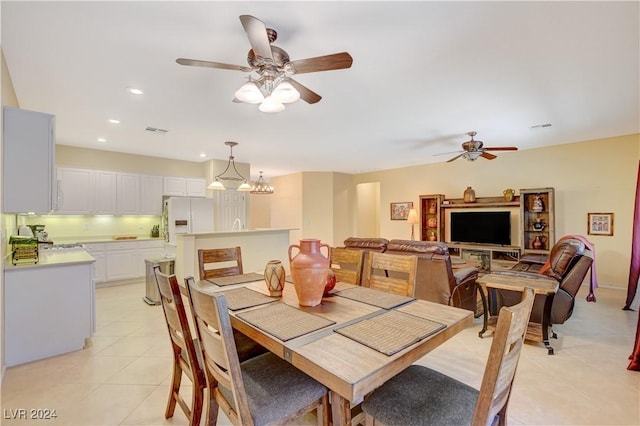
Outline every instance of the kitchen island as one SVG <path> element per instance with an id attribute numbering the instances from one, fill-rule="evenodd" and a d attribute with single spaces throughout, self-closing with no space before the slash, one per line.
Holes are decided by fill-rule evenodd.
<path id="1" fill-rule="evenodd" d="M 265 228 L 261 229 L 224 232 L 181 234 L 176 234 L 175 273 L 181 284 L 185 277 L 193 276 L 198 280 L 199 272 L 197 250 L 202 249 L 224 248 L 237 246 L 241 247 L 244 272 L 263 272 L 268 260 L 280 259 L 287 270 L 289 266 L 288 255 L 288 250 L 290 243 L 290 229 Z"/>
<path id="2" fill-rule="evenodd" d="M 93 264 L 96 260 L 83 249 L 58 251 L 41 251 L 38 263 L 25 263 L 12 266 L 10 256 L 6 258 L 4 270 L 4 314 L 5 362 L 7 367 L 82 349 L 85 344 L 85 339 L 90 338 L 95 330 L 95 286 L 93 278 Z"/>

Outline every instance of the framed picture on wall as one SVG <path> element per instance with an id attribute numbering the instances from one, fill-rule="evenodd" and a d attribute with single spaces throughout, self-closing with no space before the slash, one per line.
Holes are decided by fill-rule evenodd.
<path id="1" fill-rule="evenodd" d="M 588 213 L 588 235 L 596 235 L 613 236 L 614 218 L 614 213 Z"/>
<path id="2" fill-rule="evenodd" d="M 413 208 L 413 202 L 394 202 L 390 204 L 390 216 L 391 220 L 407 220 L 410 208 Z"/>

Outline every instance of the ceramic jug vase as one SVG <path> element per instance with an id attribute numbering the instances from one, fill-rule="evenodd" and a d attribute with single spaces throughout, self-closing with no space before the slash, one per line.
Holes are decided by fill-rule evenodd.
<path id="1" fill-rule="evenodd" d="M 315 306 L 321 303 L 325 287 L 327 276 L 330 269 L 330 249 L 327 244 L 323 244 L 317 239 L 301 239 L 299 245 L 290 245 L 288 253 L 293 284 L 298 298 L 299 304 L 303 306 Z M 324 256 L 321 251 L 322 246 L 327 249 L 327 256 Z M 299 252 L 293 257 L 292 255 L 295 248 Z"/>

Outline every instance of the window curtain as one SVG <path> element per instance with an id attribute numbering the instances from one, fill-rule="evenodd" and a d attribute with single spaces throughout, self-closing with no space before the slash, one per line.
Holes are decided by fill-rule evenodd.
<path id="1" fill-rule="evenodd" d="M 637 292 L 638 282 L 640 275 L 640 161 L 639 163 L 635 202 L 633 233 L 632 236 L 632 248 L 628 290 L 626 302 L 624 309 L 629 310 Z M 636 333 L 634 349 L 630 357 L 631 362 L 627 368 L 630 370 L 640 371 L 640 311 L 638 317 L 638 323 Z"/>

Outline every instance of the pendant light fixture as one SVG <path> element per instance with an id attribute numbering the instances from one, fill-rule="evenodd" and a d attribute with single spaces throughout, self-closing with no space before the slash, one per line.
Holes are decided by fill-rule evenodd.
<path id="1" fill-rule="evenodd" d="M 209 189 L 218 190 L 224 190 L 226 189 L 221 180 L 234 181 L 240 181 L 244 182 L 236 189 L 239 191 L 249 191 L 253 188 L 247 183 L 247 179 L 242 176 L 238 171 L 235 164 L 233 153 L 233 147 L 239 144 L 236 142 L 230 141 L 226 141 L 225 144 L 230 147 L 230 154 L 227 166 L 223 172 L 215 177 L 214 179 L 208 186 Z M 231 165 L 233 168 L 234 173 L 235 171 L 235 176 L 232 175 L 230 169 Z M 225 174 L 229 171 L 229 175 Z"/>
<path id="2" fill-rule="evenodd" d="M 262 171 L 258 172 L 260 173 L 259 177 L 255 184 L 253 186 L 250 192 L 252 194 L 273 194 L 274 190 L 273 187 L 265 182 L 263 177 L 263 173 Z"/>

